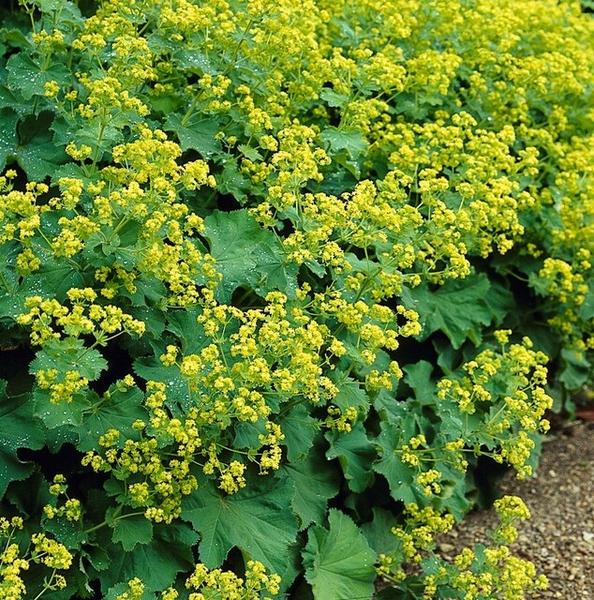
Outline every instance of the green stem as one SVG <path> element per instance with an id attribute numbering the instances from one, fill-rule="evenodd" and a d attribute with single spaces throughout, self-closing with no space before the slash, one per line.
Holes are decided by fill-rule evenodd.
<path id="1" fill-rule="evenodd" d="M 134 516 L 144 515 L 144 511 L 136 511 L 138 512 L 127 513 L 123 515 L 116 516 L 116 517 L 110 520 L 105 520 L 97 525 L 94 526 L 88 529 L 83 531 L 83 534 L 88 534 L 100 529 L 109 524 L 121 520 Z M 121 511 L 123 507 L 119 506 L 117 510 Z"/>

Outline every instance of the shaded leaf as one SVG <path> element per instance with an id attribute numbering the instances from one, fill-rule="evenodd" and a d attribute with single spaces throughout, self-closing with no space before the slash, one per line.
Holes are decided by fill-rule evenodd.
<path id="1" fill-rule="evenodd" d="M 45 440 L 43 424 L 33 415 L 33 407 L 29 393 L 9 398 L 6 393 L 6 381 L 0 379 L 0 497 L 3 496 L 9 483 L 15 480 L 22 480 L 27 478 L 31 472 L 32 464 L 22 461 L 17 457 L 16 452 L 19 448 L 26 448 L 36 450 L 43 447 Z"/>
<path id="2" fill-rule="evenodd" d="M 296 462 L 290 462 L 281 469 L 294 482 L 295 492 L 291 505 L 301 521 L 301 529 L 305 528 L 312 523 L 319 524 L 323 519 L 326 512 L 328 500 L 334 497 L 338 493 L 340 481 L 337 471 L 328 462 L 323 460 L 321 453 L 314 451 L 305 458 Z"/>
<path id="3" fill-rule="evenodd" d="M 333 89 L 327 88 L 323 88 L 320 93 L 320 99 L 324 100 L 330 107 L 338 108 L 342 108 L 349 100 L 349 96 L 335 92 Z"/>
<path id="4" fill-rule="evenodd" d="M 18 121 L 19 119 L 17 114 L 11 109 L 2 108 L 0 111 L 0 170 L 4 170 L 8 158 L 14 155 L 17 142 L 17 134 L 16 130 Z"/>
<path id="5" fill-rule="evenodd" d="M 100 573 L 101 588 L 104 593 L 118 583 L 125 583 L 136 576 L 145 584 L 146 590 L 150 592 L 163 589 L 169 586 L 179 572 L 187 572 L 192 570 L 194 566 L 192 547 L 197 541 L 197 536 L 188 525 L 181 523 L 172 523 L 155 531 L 155 537 L 151 543 L 138 545 L 132 550 L 128 552 L 122 552 L 116 545 L 110 549 L 111 563 L 110 568 Z"/>
<path id="6" fill-rule="evenodd" d="M 285 437 L 281 443 L 286 447 L 288 462 L 299 460 L 308 454 L 308 452 L 312 445 L 316 434 L 319 429 L 319 422 L 311 416 L 305 406 L 300 403 L 279 418 L 278 422 Z"/>
<path id="7" fill-rule="evenodd" d="M 588 320 L 594 318 L 594 284 L 589 290 L 582 305 L 580 307 L 579 312 L 579 316 L 583 319 Z"/>
<path id="8" fill-rule="evenodd" d="M 561 352 L 564 367 L 559 377 L 560 381 L 566 386 L 568 390 L 576 390 L 587 382 L 590 373 L 591 363 L 588 361 L 583 352 L 577 351 L 570 348 L 564 348 Z"/>
<path id="9" fill-rule="evenodd" d="M 431 377 L 433 370 L 433 366 L 428 362 L 424 360 L 409 364 L 403 367 L 405 374 L 405 382 L 414 390 L 417 400 L 422 404 L 431 404 L 435 401 L 433 394 L 435 386 L 432 381 Z"/>
<path id="10" fill-rule="evenodd" d="M 394 499 L 408 503 L 417 501 L 417 495 L 414 488 L 414 478 L 416 474 L 416 469 L 401 461 L 399 452 L 403 444 L 416 433 L 415 417 L 412 413 L 408 418 L 402 418 L 390 422 L 382 420 L 380 433 L 374 441 L 378 448 L 379 458 L 373 465 L 373 470 L 386 478 L 389 486 L 391 495 Z"/>
<path id="11" fill-rule="evenodd" d="M 390 511 L 377 507 L 373 507 L 373 520 L 363 525 L 361 529 L 371 547 L 378 553 L 388 554 L 397 550 L 400 546 L 400 542 L 392 532 L 391 529 L 398 524 L 396 517 Z"/>
<path id="12" fill-rule="evenodd" d="M 357 423 L 349 433 L 332 431 L 325 434 L 330 446 L 326 454 L 328 459 L 338 458 L 349 487 L 353 492 L 362 492 L 370 485 L 373 480 L 372 462 L 376 455 L 361 423 Z"/>

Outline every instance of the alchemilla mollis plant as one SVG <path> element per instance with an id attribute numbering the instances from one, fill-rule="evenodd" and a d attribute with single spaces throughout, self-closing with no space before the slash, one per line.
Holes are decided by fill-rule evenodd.
<path id="1" fill-rule="evenodd" d="M 572 394 L 592 380 L 594 355 L 594 22 L 590 8 L 574 0 L 302 0 L 13 0 L 2 4 L 0 38 L 0 571 L 0 599 L 217 600 L 521 599 L 539 595 L 547 579 L 509 549 L 529 511 L 519 497 L 501 497 L 494 505 L 501 519 L 488 544 L 464 549 L 450 561 L 439 556 L 436 543 L 474 504 L 487 500 L 484 482 L 500 463 L 531 477 L 550 410 L 573 412 Z"/>

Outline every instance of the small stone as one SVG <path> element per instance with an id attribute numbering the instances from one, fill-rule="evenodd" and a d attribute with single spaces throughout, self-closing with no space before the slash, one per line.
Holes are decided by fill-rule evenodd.
<path id="1" fill-rule="evenodd" d="M 582 531 L 582 536 L 585 541 L 590 543 L 594 542 L 594 533 L 589 531 L 584 531 L 583 533 Z"/>

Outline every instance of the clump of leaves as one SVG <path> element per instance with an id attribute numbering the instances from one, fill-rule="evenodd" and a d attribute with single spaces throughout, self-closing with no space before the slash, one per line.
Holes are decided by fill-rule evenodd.
<path id="1" fill-rule="evenodd" d="M 411 1 L 167 0 L 20 0 L 3 7 L 0 41 L 0 392 L 0 598 L 215 599 L 311 598 L 325 600 L 381 598 L 522 598 L 544 587 L 531 564 L 510 554 L 515 520 L 528 516 L 519 498 L 498 501 L 502 519 L 491 547 L 468 548 L 450 564 L 437 557 L 435 540 L 487 493 L 475 477 L 479 464 L 508 464 L 522 479 L 534 471 L 549 409 L 572 411 L 570 394 L 592 380 L 594 293 L 592 284 L 594 20 L 577 2 Z"/>

